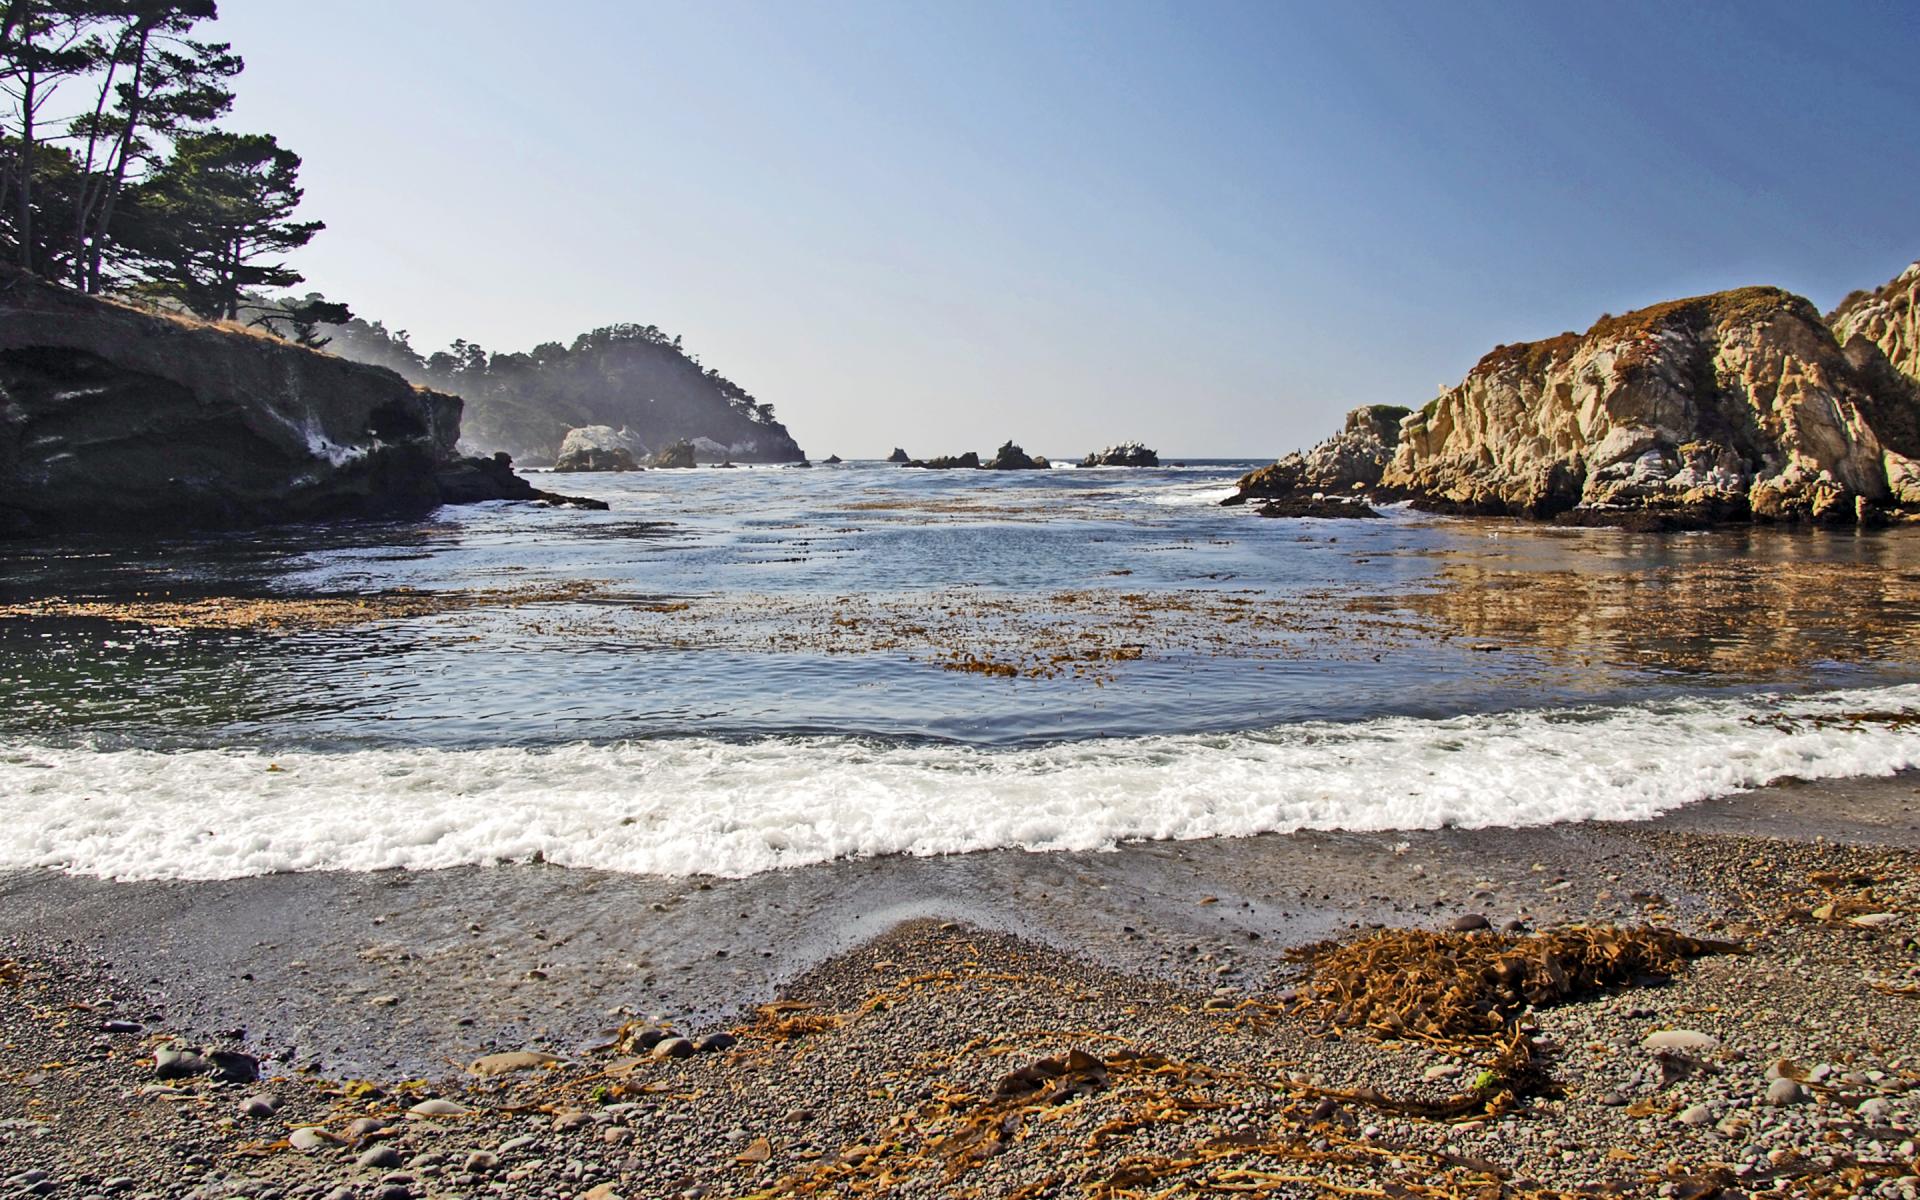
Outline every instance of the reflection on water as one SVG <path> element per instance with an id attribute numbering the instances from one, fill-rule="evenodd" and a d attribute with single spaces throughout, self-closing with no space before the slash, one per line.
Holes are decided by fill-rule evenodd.
<path id="1" fill-rule="evenodd" d="M 433 520 L 332 529 L 298 528 L 125 547 L 95 543 L 0 550 L 0 736 L 163 744 L 366 745 L 513 745 L 687 734 L 837 733 L 1002 744 L 1107 735 L 1262 728 L 1307 719 L 1455 713 L 1766 686 L 1804 688 L 1914 679 L 1920 543 L 1913 534 L 1756 530 L 1668 537 L 1440 519 L 1402 512 L 1368 522 L 1272 521 L 1214 504 L 1245 463 L 1177 470 L 938 474 L 877 466 L 568 476 L 563 489 L 608 499 L 606 514 L 499 505 L 445 510 Z"/>

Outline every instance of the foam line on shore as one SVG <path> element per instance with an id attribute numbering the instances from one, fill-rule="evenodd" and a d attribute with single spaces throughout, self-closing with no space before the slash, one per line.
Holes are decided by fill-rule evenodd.
<path id="1" fill-rule="evenodd" d="M 1375 830 L 1536 825 L 1587 819 L 1638 819 L 1782 779 L 1887 775 L 1920 763 L 1920 685 L 1798 695 L 1752 695 L 1456 717 L 1297 724 L 1259 732 L 1092 740 L 1018 749 L 886 744 L 854 738 L 668 739 L 541 748 L 299 750 L 276 753 L 250 748 L 169 751 L 0 742 L 0 867 L 43 867 L 125 879 L 212 879 L 299 870 L 430 869 L 543 857 L 557 864 L 650 874 L 741 876 L 857 855 L 954 853 L 1010 846 L 1039 851 L 1100 849 L 1127 840 L 1244 836 L 1301 829 Z"/>

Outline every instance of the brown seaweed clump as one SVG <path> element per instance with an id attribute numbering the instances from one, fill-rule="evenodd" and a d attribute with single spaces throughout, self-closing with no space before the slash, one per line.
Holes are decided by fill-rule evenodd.
<path id="1" fill-rule="evenodd" d="M 1607 988 L 1677 973 L 1688 960 L 1711 954 L 1744 952 L 1736 943 L 1702 940 L 1659 927 L 1578 926 L 1529 936 L 1388 929 L 1351 942 L 1307 949 L 1311 964 L 1305 997 L 1327 1009 L 1329 1021 L 1337 1027 L 1364 1028 L 1383 1036 L 1449 1043 L 1498 1039 L 1528 1007 L 1543 1007 Z"/>

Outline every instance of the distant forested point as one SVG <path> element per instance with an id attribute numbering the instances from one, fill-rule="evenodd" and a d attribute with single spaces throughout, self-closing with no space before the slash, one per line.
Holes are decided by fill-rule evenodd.
<path id="1" fill-rule="evenodd" d="M 382 321 L 358 318 L 319 327 L 331 353 L 394 370 L 414 383 L 459 394 L 466 402 L 462 441 L 475 452 L 505 451 L 524 464 L 552 464 L 568 429 L 604 424 L 627 434 L 639 458 L 680 440 L 692 443 L 701 461 L 789 462 L 805 457 L 772 408 L 685 349 L 680 338 L 653 325 L 613 324 L 580 334 L 569 344 L 545 342 L 525 352 L 490 353 L 477 344 L 460 338 L 445 350 L 423 355 L 412 346 L 407 330 L 390 330 Z M 289 307 L 321 300 L 313 295 Z"/>

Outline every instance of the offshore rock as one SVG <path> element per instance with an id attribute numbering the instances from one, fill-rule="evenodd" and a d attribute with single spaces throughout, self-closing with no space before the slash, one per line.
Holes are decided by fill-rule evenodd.
<path id="1" fill-rule="evenodd" d="M 391 371 L 362 365 L 251 331 L 145 310 L 65 290 L 9 268 L 0 270 L 0 532 L 19 535 L 96 530 L 131 533 L 421 513 L 447 502 L 545 498 L 498 460 L 461 458 L 455 451 L 462 405 L 457 397 L 415 388 Z"/>
<path id="2" fill-rule="evenodd" d="M 1112 466 L 1135 467 L 1159 467 L 1159 458 L 1156 451 L 1137 441 L 1123 443 L 1089 454 L 1082 459 L 1079 465 L 1083 467 Z"/>
<path id="3" fill-rule="evenodd" d="M 903 448 L 895 447 L 888 457 L 886 461 L 897 464 L 904 465 L 911 461 L 910 457 Z"/>
<path id="4" fill-rule="evenodd" d="M 635 456 L 636 444 L 629 433 L 604 425 L 593 425 L 569 429 L 562 441 L 553 470 L 560 472 L 629 471 L 640 469 Z"/>
<path id="5" fill-rule="evenodd" d="M 1223 502 L 1230 505 L 1243 503 L 1251 497 L 1286 498 L 1326 493 L 1352 493 L 1377 486 L 1399 442 L 1400 423 L 1412 410 L 1392 405 L 1367 405 L 1348 412 L 1343 431 L 1306 452 L 1293 453 L 1238 480 L 1239 493 Z"/>
<path id="6" fill-rule="evenodd" d="M 653 456 L 649 465 L 658 468 L 692 468 L 696 466 L 696 455 L 695 448 L 690 441 L 681 440 L 664 447 Z"/>
<path id="7" fill-rule="evenodd" d="M 1000 447 L 993 458 L 983 465 L 986 469 L 999 470 L 1025 470 L 1048 469 L 1050 464 L 1046 458 L 1029 456 L 1021 448 L 1010 440 Z"/>
<path id="8" fill-rule="evenodd" d="M 977 452 L 970 451 L 957 456 L 943 456 L 928 460 L 912 460 L 901 465 L 913 468 L 938 470 L 957 469 L 980 469 L 982 465 Z"/>

